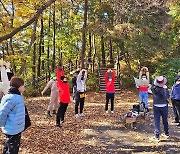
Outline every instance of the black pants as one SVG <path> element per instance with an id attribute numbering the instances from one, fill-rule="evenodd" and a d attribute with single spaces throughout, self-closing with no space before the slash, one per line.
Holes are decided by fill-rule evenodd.
<path id="1" fill-rule="evenodd" d="M 114 109 L 114 93 L 106 93 L 106 102 L 105 109 L 107 112 L 108 109 L 108 105 L 110 99 L 111 101 L 111 111 L 115 110 Z"/>
<path id="2" fill-rule="evenodd" d="M 80 114 L 83 113 L 84 104 L 85 98 L 86 97 L 80 98 L 80 94 L 81 95 L 85 94 L 82 92 L 76 92 L 76 97 L 75 110 L 75 114 L 78 114 L 78 108 L 80 104 Z"/>
<path id="3" fill-rule="evenodd" d="M 56 118 L 56 124 L 60 124 L 60 121 L 64 121 L 64 117 L 67 109 L 68 103 L 64 103 L 60 102 L 60 106 L 59 106 Z"/>
<path id="4" fill-rule="evenodd" d="M 174 112 L 175 120 L 176 122 L 180 122 L 180 100 L 174 100 L 172 99 L 173 110 Z"/>
<path id="5" fill-rule="evenodd" d="M 6 139 L 4 148 L 3 153 L 4 154 L 18 154 L 20 145 L 21 133 L 14 135 L 6 135 Z"/>

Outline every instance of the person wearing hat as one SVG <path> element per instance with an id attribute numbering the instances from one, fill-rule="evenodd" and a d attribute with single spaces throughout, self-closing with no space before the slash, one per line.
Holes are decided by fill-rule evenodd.
<path id="1" fill-rule="evenodd" d="M 52 114 L 56 114 L 56 111 L 58 106 L 59 98 L 58 100 L 59 96 L 59 90 L 57 86 L 57 82 L 56 75 L 55 73 L 51 73 L 51 79 L 47 84 L 44 89 L 41 93 L 43 96 L 45 92 L 48 88 L 51 88 L 50 99 L 50 100 L 47 110 L 47 115 L 48 119 L 50 117 L 52 117 L 50 113 L 52 110 Z"/>
<path id="2" fill-rule="evenodd" d="M 115 73 L 110 69 L 108 69 L 104 76 L 105 81 L 106 85 L 106 101 L 105 108 L 105 112 L 108 113 L 108 108 L 109 100 L 111 100 L 111 113 L 114 113 L 114 99 L 115 89 L 114 85 L 115 79 Z"/>
<path id="3" fill-rule="evenodd" d="M 159 139 L 160 135 L 160 118 L 162 115 L 162 119 L 164 127 L 164 132 L 167 137 L 169 136 L 168 119 L 168 104 L 169 92 L 167 86 L 166 87 L 167 80 L 166 78 L 162 76 L 159 76 L 155 78 L 153 85 L 151 89 L 152 89 L 153 97 L 153 107 L 154 115 L 155 129 L 154 133 L 155 137 L 155 139 Z"/>
<path id="4" fill-rule="evenodd" d="M 10 81 L 10 87 L 7 94 L 4 96 L 3 97 L 0 104 L 0 126 L 2 130 L 2 131 L 6 136 L 5 144 L 3 152 L 3 154 L 18 154 L 20 145 L 21 133 L 24 131 L 25 127 L 25 108 L 24 99 L 22 95 L 22 94 L 25 90 L 24 84 L 24 80 L 20 78 L 16 77 L 12 77 Z"/>
<path id="5" fill-rule="evenodd" d="M 174 114 L 175 118 L 175 123 L 178 123 L 177 127 L 178 126 L 180 126 L 180 76 L 179 76 L 175 79 L 175 83 L 172 87 L 171 95 L 171 99 L 173 107 Z"/>

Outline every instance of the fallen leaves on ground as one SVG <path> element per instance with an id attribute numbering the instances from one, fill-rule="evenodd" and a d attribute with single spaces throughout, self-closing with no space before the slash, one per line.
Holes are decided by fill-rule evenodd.
<path id="1" fill-rule="evenodd" d="M 115 113 L 113 114 L 110 113 L 106 114 L 104 110 L 105 106 L 105 94 L 101 93 L 91 92 L 86 93 L 85 105 L 84 110 L 85 116 L 77 119 L 74 118 L 74 103 L 70 103 L 67 110 L 65 118 L 65 123 L 63 123 L 63 127 L 59 128 L 55 126 L 55 115 L 51 118 L 46 118 L 46 111 L 49 101 L 49 97 L 42 97 L 30 98 L 26 100 L 26 104 L 32 121 L 32 126 L 26 131 L 22 133 L 21 146 L 19 154 L 43 154 L 47 153 L 52 154 L 78 154 L 82 153 L 87 154 L 101 154 L 108 153 L 112 154 L 119 153 L 131 153 L 135 152 L 144 153 L 162 153 L 166 151 L 173 153 L 180 151 L 180 141 L 178 137 L 180 131 L 173 125 L 174 133 L 169 139 L 165 140 L 162 139 L 158 144 L 148 138 L 153 137 L 153 123 L 152 108 L 151 110 L 151 115 L 144 120 L 139 120 L 136 125 L 134 129 L 125 127 L 124 123 L 120 120 L 120 116 L 125 113 L 130 109 L 131 109 L 133 104 L 138 104 L 138 95 L 131 91 L 125 91 L 120 94 L 115 94 Z M 5 137 L 1 132 L 0 143 L 0 151 L 2 151 Z M 150 103 L 151 108 L 152 106 L 152 99 Z M 172 120 L 171 116 L 169 120 Z M 109 107 L 110 110 L 110 104 Z"/>

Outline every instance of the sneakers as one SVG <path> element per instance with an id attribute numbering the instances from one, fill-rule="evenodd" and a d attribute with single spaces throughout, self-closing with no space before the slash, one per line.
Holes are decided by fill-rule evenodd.
<path id="1" fill-rule="evenodd" d="M 54 110 L 53 109 L 52 114 L 55 114 L 56 116 L 56 110 Z"/>
<path id="2" fill-rule="evenodd" d="M 73 100 L 73 104 L 74 103 L 77 101 Z"/>
<path id="3" fill-rule="evenodd" d="M 75 118 L 78 118 L 80 116 L 77 114 L 75 114 Z"/>
<path id="4" fill-rule="evenodd" d="M 108 113 L 108 109 L 107 111 L 104 113 Z"/>
<path id="5" fill-rule="evenodd" d="M 111 111 L 112 114 L 114 114 L 114 111 Z"/>
<path id="6" fill-rule="evenodd" d="M 60 124 L 56 124 L 56 128 L 57 127 L 61 128 L 62 126 Z"/>
<path id="7" fill-rule="evenodd" d="M 82 113 L 78 116 L 82 117 L 85 116 L 84 113 Z"/>
<path id="8" fill-rule="evenodd" d="M 49 110 L 48 112 L 47 110 L 47 118 L 48 118 L 52 117 Z"/>
<path id="9" fill-rule="evenodd" d="M 159 141 L 159 134 L 155 134 L 154 139 L 158 141 Z"/>

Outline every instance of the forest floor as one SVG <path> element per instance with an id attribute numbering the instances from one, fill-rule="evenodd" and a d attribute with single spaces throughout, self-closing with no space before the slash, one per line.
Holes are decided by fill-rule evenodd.
<path id="1" fill-rule="evenodd" d="M 42 97 L 30 98 L 25 101 L 32 121 L 32 126 L 22 133 L 20 152 L 20 154 L 106 154 L 141 153 L 147 153 L 151 154 L 164 153 L 171 154 L 180 153 L 180 129 L 173 122 L 173 114 L 171 104 L 169 108 L 169 120 L 170 136 L 168 139 L 161 137 L 160 141 L 158 142 L 152 139 L 153 137 L 154 126 L 152 108 L 152 98 L 150 95 L 150 115 L 145 120 L 141 120 L 136 123 L 135 128 L 126 128 L 120 119 L 120 116 L 126 113 L 130 108 L 131 110 L 133 104 L 138 104 L 138 96 L 135 92 L 127 91 L 127 90 L 115 95 L 115 114 L 110 113 L 106 114 L 104 110 L 105 102 L 105 94 L 93 92 L 88 92 L 86 96 L 84 112 L 86 116 L 76 119 L 74 117 L 74 103 L 70 103 L 67 110 L 65 120 L 62 128 L 55 127 L 55 115 L 51 118 L 46 118 L 46 111 L 49 100 L 49 97 Z M 5 136 L 1 132 L 0 141 L 0 151 L 2 154 Z M 162 123 L 161 125 L 161 131 L 163 130 Z"/>

